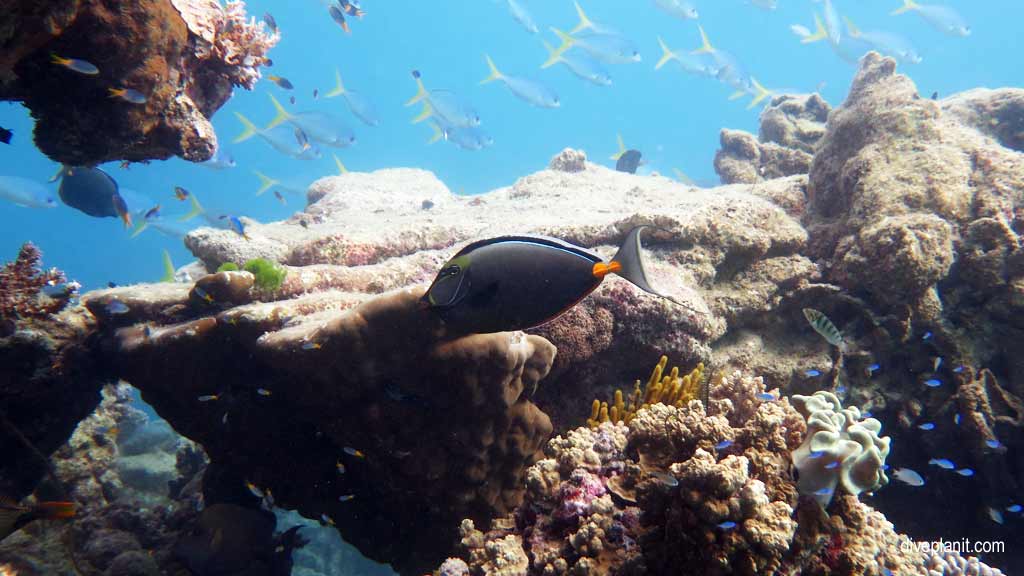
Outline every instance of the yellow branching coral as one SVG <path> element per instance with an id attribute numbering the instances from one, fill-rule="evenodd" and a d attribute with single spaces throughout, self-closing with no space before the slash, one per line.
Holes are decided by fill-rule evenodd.
<path id="1" fill-rule="evenodd" d="M 673 367 L 668 375 L 663 375 L 668 361 L 667 356 L 662 356 L 652 372 L 647 384 L 642 389 L 640 380 L 636 381 L 633 391 L 627 402 L 621 389 L 616 391 L 611 404 L 595 399 L 592 405 L 591 415 L 587 422 L 592 429 L 604 422 L 624 423 L 628 425 L 638 410 L 649 405 L 659 403 L 681 407 L 697 397 L 701 391 L 704 372 L 704 364 L 700 363 L 687 375 L 679 378 L 679 367 Z"/>

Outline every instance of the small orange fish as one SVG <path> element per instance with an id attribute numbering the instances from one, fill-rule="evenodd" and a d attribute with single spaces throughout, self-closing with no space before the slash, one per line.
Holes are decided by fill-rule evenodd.
<path id="1" fill-rule="evenodd" d="M 220 396 L 216 394 L 210 395 L 203 395 L 198 397 L 198 402 L 206 402 L 219 400 Z"/>
<path id="2" fill-rule="evenodd" d="M 350 501 L 355 498 L 355 494 L 346 494 L 348 495 L 343 495 L 338 498 L 339 502 L 346 502 Z"/>
<path id="3" fill-rule="evenodd" d="M 189 197 L 190 193 L 185 189 L 177 185 L 174 189 L 174 194 L 176 199 L 180 201 L 184 201 Z"/>
<path id="4" fill-rule="evenodd" d="M 344 452 L 349 455 L 358 458 L 365 458 L 365 454 L 361 451 L 351 447 L 347 446 L 343 448 Z"/>
<path id="5" fill-rule="evenodd" d="M 21 505 L 5 498 L 0 498 L 0 541 L 31 522 L 38 519 L 69 519 L 75 517 L 76 511 L 74 502 L 43 502 L 30 506 Z"/>
<path id="6" fill-rule="evenodd" d="M 271 81 L 283 89 L 290 90 L 294 89 L 293 84 L 286 78 L 280 76 L 272 75 L 268 75 L 267 79 Z"/>

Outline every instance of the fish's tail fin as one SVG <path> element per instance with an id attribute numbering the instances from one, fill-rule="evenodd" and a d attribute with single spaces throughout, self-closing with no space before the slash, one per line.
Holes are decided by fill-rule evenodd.
<path id="1" fill-rule="evenodd" d="M 143 220 L 139 221 L 135 228 L 130 235 L 130 238 L 135 238 L 147 229 L 149 224 L 144 218 Z"/>
<path id="2" fill-rule="evenodd" d="M 694 186 L 695 182 L 681 170 L 677 168 L 672 168 L 678 180 L 682 183 L 690 186 Z"/>
<path id="3" fill-rule="evenodd" d="M 500 71 L 497 68 L 493 61 L 488 54 L 485 54 L 485 59 L 488 65 L 490 71 L 489 76 L 482 80 L 479 84 L 486 84 L 494 81 L 503 79 L 504 77 Z"/>
<path id="4" fill-rule="evenodd" d="M 337 168 L 340 175 L 347 174 L 349 171 L 336 154 L 332 154 Z"/>
<path id="5" fill-rule="evenodd" d="M 710 42 L 708 37 L 705 31 L 702 26 L 698 24 L 698 27 L 701 38 L 702 43 L 700 47 L 692 51 L 691 50 L 691 54 L 702 54 L 707 53 L 709 54 L 715 52 L 715 49 Z"/>
<path id="6" fill-rule="evenodd" d="M 405 103 L 406 108 L 428 97 L 428 93 L 423 83 L 420 72 L 417 70 L 413 70 L 412 74 L 415 79 L 417 86 L 417 93 Z"/>
<path id="7" fill-rule="evenodd" d="M 34 518 L 45 519 L 68 519 L 76 517 L 76 506 L 74 502 L 61 501 L 57 502 L 42 502 L 35 505 L 33 512 Z"/>
<path id="8" fill-rule="evenodd" d="M 667 63 L 672 60 L 678 60 L 679 58 L 666 44 L 659 35 L 657 39 L 662 52 L 661 58 L 658 61 L 655 66 L 655 70 L 662 68 Z"/>
<path id="9" fill-rule="evenodd" d="M 546 40 L 542 40 L 542 43 L 548 53 L 548 59 L 540 66 L 543 69 L 550 67 L 563 60 L 562 55 L 569 46 L 564 41 L 560 47 L 556 48 L 552 46 Z"/>
<path id="10" fill-rule="evenodd" d="M 610 156 L 610 160 L 617 161 L 627 150 L 624 141 L 621 134 L 617 134 L 617 139 L 618 151 L 614 154 Z"/>
<path id="11" fill-rule="evenodd" d="M 108 97 L 112 98 L 116 98 L 124 96 L 126 94 L 126 90 L 123 88 L 119 88 L 109 87 L 108 90 Z"/>
<path id="12" fill-rule="evenodd" d="M 247 140 L 258 133 L 259 131 L 255 124 L 251 122 L 248 118 L 241 113 L 236 111 L 235 115 L 243 125 L 244 129 L 233 141 L 233 143 L 239 143 Z"/>
<path id="13" fill-rule="evenodd" d="M 268 92 L 268 95 L 276 111 L 276 115 L 264 129 L 267 130 L 271 129 L 281 124 L 290 120 L 292 116 L 281 104 L 274 95 Z"/>
<path id="14" fill-rule="evenodd" d="M 748 104 L 747 109 L 751 109 L 773 94 L 773 92 L 767 89 L 756 80 L 755 78 L 751 77 L 752 86 L 755 92 L 752 101 Z"/>
<path id="15" fill-rule="evenodd" d="M 848 33 L 852 38 L 857 38 L 861 36 L 861 32 L 857 26 L 853 22 L 850 18 L 845 15 L 842 17 L 845 23 Z"/>
<path id="16" fill-rule="evenodd" d="M 58 54 L 51 52 L 50 58 L 51 64 L 63 65 L 65 66 L 71 63 L 71 60 L 60 56 Z"/>
<path id="17" fill-rule="evenodd" d="M 344 86 L 340 74 L 340 72 L 336 67 L 335 72 L 335 76 L 336 84 L 334 89 L 324 95 L 326 99 L 327 98 L 333 98 L 345 94 L 346 90 Z"/>
<path id="18" fill-rule="evenodd" d="M 748 94 L 748 92 L 744 90 L 737 90 L 729 95 L 728 100 L 733 101 L 742 98 Z"/>
<path id="19" fill-rule="evenodd" d="M 814 33 L 801 39 L 801 43 L 805 44 L 817 42 L 825 39 L 828 37 L 828 33 L 819 15 L 815 12 L 814 16 L 815 24 L 815 29 Z"/>
<path id="20" fill-rule="evenodd" d="M 421 111 L 411 122 L 412 124 L 416 124 L 421 122 L 433 116 L 434 112 L 433 108 L 429 102 L 430 101 L 424 101 L 423 107 Z"/>
<path id="21" fill-rule="evenodd" d="M 579 22 L 570 32 L 570 34 L 575 34 L 588 29 L 592 29 L 596 26 L 589 18 L 578 1 L 574 1 L 575 8 L 577 13 Z"/>
<path id="22" fill-rule="evenodd" d="M 169 253 L 165 248 L 162 255 L 162 260 L 164 271 L 164 275 L 161 277 L 160 282 L 168 283 L 175 281 L 175 269 Z"/>
<path id="23" fill-rule="evenodd" d="M 189 197 L 192 205 L 192 210 L 186 214 L 179 218 L 179 221 L 184 222 L 192 219 L 204 213 L 204 209 L 196 198 L 195 194 L 191 194 Z"/>
<path id="24" fill-rule="evenodd" d="M 895 10 L 890 13 L 892 15 L 897 15 L 902 14 L 909 11 L 918 9 L 921 7 L 913 0 L 903 0 L 903 6 Z"/>
<path id="25" fill-rule="evenodd" d="M 427 142 L 427 144 L 434 144 L 440 140 L 446 138 L 444 132 L 440 126 L 437 122 L 432 122 L 431 124 L 433 131 L 431 138 Z"/>
<path id="26" fill-rule="evenodd" d="M 649 293 L 666 299 L 678 305 L 695 312 L 699 311 L 667 295 L 660 293 L 651 286 L 645 272 L 641 250 L 640 233 L 651 226 L 641 225 L 630 230 L 627 234 L 615 255 L 610 262 L 606 264 L 602 262 L 594 265 L 594 276 L 602 277 L 610 273 L 614 273 L 625 279 L 639 288 Z"/>
<path id="27" fill-rule="evenodd" d="M 256 197 L 261 195 L 274 186 L 280 183 L 278 180 L 272 178 L 257 170 L 253 170 L 254 174 L 259 178 L 261 184 L 256 193 Z"/>

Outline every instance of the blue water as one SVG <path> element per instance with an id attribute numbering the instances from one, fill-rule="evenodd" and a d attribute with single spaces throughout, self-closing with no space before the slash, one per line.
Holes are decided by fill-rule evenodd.
<path id="1" fill-rule="evenodd" d="M 328 16 L 325 5 L 315 0 L 249 1 L 250 14 L 259 17 L 269 9 L 282 29 L 283 40 L 270 54 L 276 64 L 269 72 L 287 77 L 297 88 L 289 93 L 264 80 L 251 93 L 241 90 L 212 118 L 221 142 L 239 162 L 234 170 L 215 172 L 177 159 L 121 169 L 115 164 L 104 166 L 125 187 L 145 193 L 168 211 L 185 209 L 172 196 L 173 186 L 183 186 L 198 196 L 210 212 L 242 215 L 265 221 L 281 219 L 302 208 L 302 199 L 293 195 L 284 207 L 270 193 L 255 198 L 259 183 L 253 168 L 282 180 L 306 183 L 336 172 L 331 152 L 336 152 L 350 170 L 367 171 L 398 165 L 433 170 L 453 191 L 470 195 L 513 183 L 516 178 L 545 167 L 550 157 L 566 146 L 584 149 L 592 161 L 605 162 L 617 150 L 616 133 L 621 133 L 628 147 L 641 149 L 652 168 L 671 175 L 676 167 L 697 181 L 716 180 L 712 165 L 721 127 L 757 131 L 758 111 L 744 108 L 748 99 L 728 101 L 732 90 L 709 78 L 688 76 L 670 66 L 654 72 L 660 34 L 672 48 L 688 49 L 700 46 L 696 22 L 668 18 L 648 0 L 632 2 L 584 1 L 584 6 L 593 21 L 616 28 L 637 43 L 643 62 L 608 66 L 615 84 L 609 88 L 587 84 L 560 66 L 539 70 L 547 55 L 539 40 L 513 20 L 504 3 L 485 0 L 445 0 L 433 2 L 363 0 L 367 15 L 362 21 L 351 19 L 352 35 L 345 35 Z M 923 96 L 944 95 L 979 86 L 1021 86 L 1024 69 L 1019 63 L 1024 2 L 949 0 L 974 29 L 970 38 L 945 37 L 914 14 L 888 15 L 900 2 L 886 0 L 837 0 L 836 7 L 863 29 L 887 29 L 910 38 L 925 61 L 900 68 L 916 81 Z M 133 240 L 115 219 L 93 219 L 67 207 L 44 211 L 19 208 L 0 201 L 0 259 L 11 260 L 21 243 L 29 239 L 43 248 L 46 266 L 59 266 L 88 288 L 156 279 L 162 274 L 161 250 L 167 248 L 177 266 L 191 259 L 182 243 L 149 230 Z M 813 29 L 812 10 L 821 5 L 805 0 L 779 0 L 779 10 L 769 13 L 741 0 L 707 0 L 694 2 L 713 45 L 734 53 L 753 76 L 769 88 L 819 90 L 835 106 L 844 98 L 855 68 L 835 55 L 825 41 L 803 46 L 788 27 L 798 23 Z M 263 125 L 273 116 L 268 91 L 285 103 L 291 94 L 298 98 L 293 110 L 323 110 L 338 114 L 356 128 L 357 146 L 339 150 L 325 148 L 322 160 L 302 161 L 281 156 L 258 139 L 231 144 L 242 128 L 232 112 L 239 111 Z M 402 105 L 416 90 L 409 71 L 421 69 L 428 87 L 453 89 L 474 104 L 495 144 L 482 151 L 465 151 L 443 142 L 427 145 L 432 130 L 425 124 L 409 124 L 419 109 Z M 0 106 L 0 126 L 15 130 L 13 146 L 0 146 L 1 173 L 45 181 L 58 168 L 31 144 L 32 121 L 24 109 L 14 104 Z M 477 85 L 488 73 L 483 54 L 488 52 L 503 72 L 539 79 L 558 92 L 563 106 L 556 110 L 534 108 L 512 96 L 500 83 Z M 373 129 L 360 123 L 348 112 L 342 98 L 313 101 L 311 90 L 330 91 L 336 66 L 349 87 L 373 99 L 383 122 Z M 548 26 L 571 30 L 577 18 L 570 0 L 518 0 L 532 12 L 544 38 L 556 45 Z"/>

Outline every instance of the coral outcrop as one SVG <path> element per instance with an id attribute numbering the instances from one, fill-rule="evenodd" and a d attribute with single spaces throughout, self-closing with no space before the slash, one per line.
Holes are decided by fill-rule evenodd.
<path id="1" fill-rule="evenodd" d="M 758 137 L 743 131 L 723 129 L 720 138 L 720 148 L 715 157 L 714 168 L 724 184 L 744 183 L 752 184 L 787 176 L 807 174 L 816 145 L 825 132 L 825 123 L 831 108 L 819 95 L 782 95 L 773 97 L 761 116 L 760 132 Z"/>
<path id="2" fill-rule="evenodd" d="M 474 518 L 482 525 L 512 509 L 523 496 L 525 468 L 534 462 L 552 430 L 550 420 L 526 396 L 549 370 L 556 349 L 542 337 L 513 333 L 463 336 L 446 334 L 442 325 L 418 304 L 423 291 L 400 290 L 369 299 L 339 292 L 324 292 L 289 300 L 243 304 L 214 298 L 213 287 L 202 291 L 212 298 L 195 298 L 196 286 L 168 284 L 110 289 L 87 294 L 83 302 L 100 320 L 102 347 L 114 374 L 139 387 L 144 398 L 179 431 L 206 448 L 219 488 L 204 487 L 207 506 L 248 496 L 243 481 L 272 496 L 276 505 L 297 510 L 309 518 L 331 518 L 345 539 L 371 558 L 391 563 L 402 572 L 415 572 L 443 558 L 463 518 Z M 210 280 L 246 272 L 221 272 L 198 281 L 197 286 Z M 130 311 L 112 314 L 110 302 L 122 302 Z"/>
<path id="3" fill-rule="evenodd" d="M 0 44 L 6 47 L 0 59 L 0 100 L 21 101 L 36 117 L 35 140 L 37 147 L 55 161 L 71 165 L 92 165 L 115 160 L 142 161 L 178 156 L 193 162 L 208 160 L 217 148 L 217 138 L 209 118 L 228 100 L 235 86 L 251 89 L 260 76 L 258 68 L 267 64 L 267 53 L 280 37 L 246 15 L 243 1 L 229 0 L 225 8 L 215 0 L 149 0 L 127 3 L 118 1 L 41 3 L 29 0 L 6 3 L 0 18 Z M 52 54 L 88 61 L 100 71 L 90 77 L 51 63 Z M 144 103 L 109 97 L 109 89 L 132 88 L 144 96 Z"/>

